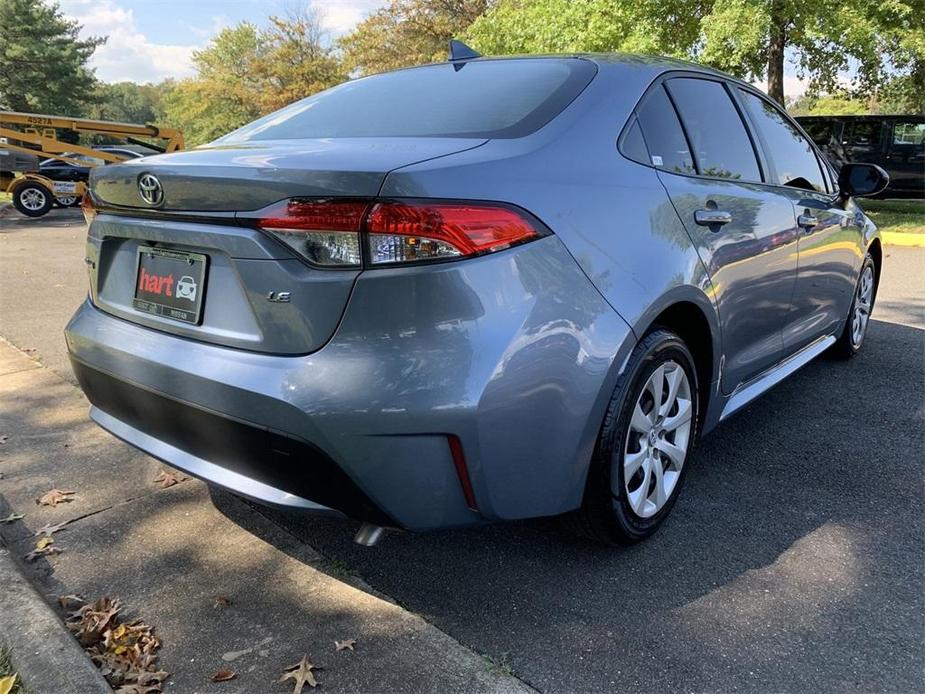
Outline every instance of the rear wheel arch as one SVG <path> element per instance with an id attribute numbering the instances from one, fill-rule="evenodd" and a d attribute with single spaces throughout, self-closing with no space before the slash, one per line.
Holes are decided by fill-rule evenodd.
<path id="1" fill-rule="evenodd" d="M 697 296 L 688 296 L 668 303 L 647 314 L 648 319 L 640 321 L 633 327 L 634 341 L 623 363 L 616 367 L 611 378 L 606 381 L 601 391 L 604 405 L 609 402 L 621 385 L 621 375 L 626 369 L 632 350 L 654 332 L 664 328 L 674 333 L 684 341 L 693 355 L 698 385 L 698 406 L 699 416 L 698 431 L 702 427 L 711 393 L 711 386 L 718 372 L 717 361 L 720 349 L 716 316 L 709 308 L 701 306 Z M 583 486 L 587 494 L 588 473 L 597 454 L 604 421 L 597 421 L 597 439 L 594 446 L 594 452 L 583 471 Z M 601 418 L 606 417 L 606 408 L 602 405 Z M 703 301 L 709 305 L 709 299 L 700 292 Z"/>
<path id="2" fill-rule="evenodd" d="M 701 419 L 707 411 L 710 392 L 716 369 L 713 331 L 709 321 L 699 306 L 691 302 L 683 301 L 672 305 L 662 311 L 653 321 L 646 334 L 660 328 L 664 328 L 678 335 L 685 343 L 693 356 L 697 374 Z"/>
<path id="3" fill-rule="evenodd" d="M 882 270 L 882 261 L 883 261 L 881 240 L 879 238 L 875 238 L 870 244 L 867 251 L 871 256 L 873 260 L 875 268 L 875 285 L 878 287 Z"/>

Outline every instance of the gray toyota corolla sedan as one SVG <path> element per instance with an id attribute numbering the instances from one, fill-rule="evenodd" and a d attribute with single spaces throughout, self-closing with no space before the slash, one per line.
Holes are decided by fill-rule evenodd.
<path id="1" fill-rule="evenodd" d="M 583 533 L 608 544 L 640 541 L 661 525 L 679 495 L 696 438 L 826 350 L 851 357 L 863 342 L 881 271 L 883 250 L 875 228 L 851 198 L 881 191 L 887 176 L 877 167 L 854 163 L 835 173 L 792 119 L 754 87 L 714 71 L 667 59 L 591 55 L 494 59 L 471 57 L 354 80 L 284 108 L 201 148 L 95 169 L 87 201 L 90 294 L 65 331 L 73 365 L 98 425 L 160 460 L 258 502 L 363 520 L 359 538 L 371 544 L 384 526 L 415 531 L 567 513 Z"/>

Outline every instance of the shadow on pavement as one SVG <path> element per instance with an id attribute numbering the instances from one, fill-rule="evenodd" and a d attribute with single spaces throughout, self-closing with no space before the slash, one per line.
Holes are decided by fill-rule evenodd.
<path id="1" fill-rule="evenodd" d="M 26 230 L 31 226 L 54 227 L 71 227 L 83 220 L 82 213 L 79 208 L 54 209 L 43 217 L 33 218 L 23 215 L 11 208 L 0 209 L 0 233 Z"/>
<path id="2" fill-rule="evenodd" d="M 864 351 L 850 363 L 820 358 L 707 437 L 699 446 L 682 496 L 665 528 L 647 543 L 624 549 L 603 549 L 571 536 L 554 518 L 419 535 L 392 533 L 372 550 L 351 544 L 356 523 L 310 518 L 263 507 L 260 512 L 333 560 L 351 566 L 369 583 L 482 653 L 507 654 L 515 673 L 543 691 L 772 690 L 779 691 L 922 690 L 924 620 L 922 489 L 925 362 L 922 358 L 925 330 L 873 321 Z M 248 517 L 236 514 L 236 522 L 248 524 Z"/>

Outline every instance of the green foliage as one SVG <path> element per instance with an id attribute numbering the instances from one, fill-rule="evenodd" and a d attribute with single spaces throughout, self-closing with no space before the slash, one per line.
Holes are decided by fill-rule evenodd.
<path id="1" fill-rule="evenodd" d="M 157 84 L 140 84 L 126 81 L 98 85 L 94 95 L 94 102 L 87 111 L 87 117 L 95 119 L 144 124 L 156 122 L 162 111 L 164 96 L 173 88 L 171 80 Z"/>
<path id="2" fill-rule="evenodd" d="M 686 57 L 698 36 L 700 18 L 704 11 L 704 4 L 698 0 L 679 0 L 624 2 L 609 0 L 502 0 L 499 4 L 476 20 L 466 34 L 475 49 L 487 54 L 549 53 L 556 52 L 603 52 L 622 51 Z"/>
<path id="3" fill-rule="evenodd" d="M 861 202 L 861 206 L 882 232 L 916 233 L 925 235 L 925 201 L 920 199 L 898 200 L 880 200 L 866 199 Z"/>
<path id="4" fill-rule="evenodd" d="M 737 0 L 502 0 L 469 28 L 468 37 L 475 49 L 491 54 L 591 51 L 624 51 L 675 56 L 696 60 L 749 80 L 769 79 L 776 99 L 783 101 L 784 55 L 793 56 L 798 75 L 808 78 L 814 92 L 833 92 L 843 87 L 839 80 L 850 67 L 856 71 L 855 90 L 868 96 L 882 88 L 893 102 L 921 109 L 925 99 L 925 9 L 923 0 Z"/>
<path id="5" fill-rule="evenodd" d="M 38 0 L 0 0 L 0 109 L 79 116 L 85 112 L 85 106 L 91 101 L 96 78 L 86 64 L 95 49 L 106 40 L 101 38 L 78 39 L 80 26 L 77 22 L 64 18 L 57 3 Z"/>
<path id="6" fill-rule="evenodd" d="M 208 142 L 274 110 L 345 80 L 347 76 L 330 49 L 324 46 L 317 19 L 311 12 L 290 14 L 287 18 L 270 17 L 270 27 L 262 31 L 248 21 L 222 30 L 205 49 L 194 53 L 193 60 L 197 70 L 197 77 L 177 82 L 164 99 L 164 124 L 183 129 L 187 144 L 194 145 Z"/>
<path id="7" fill-rule="evenodd" d="M 265 76 L 268 88 L 263 95 L 261 106 L 262 112 L 270 112 L 312 94 L 347 80 L 347 74 L 330 49 L 323 45 L 323 37 L 316 17 L 310 12 L 292 14 L 286 19 L 270 17 L 271 27 L 263 36 L 265 42 L 261 58 L 256 67 L 259 73 Z"/>
<path id="8" fill-rule="evenodd" d="M 446 60 L 449 39 L 460 37 L 469 26 L 493 4 L 493 0 L 391 0 L 389 5 L 376 11 L 358 25 L 355 30 L 340 40 L 344 65 L 348 71 L 364 74 L 371 74 L 413 65 Z"/>
<path id="9" fill-rule="evenodd" d="M 793 115 L 862 115 L 872 113 L 868 103 L 860 100 L 838 95 L 825 95 L 819 96 L 805 95 L 790 104 L 787 110 Z"/>
<path id="10" fill-rule="evenodd" d="M 198 77 L 180 81 L 164 97 L 164 124 L 183 129 L 187 145 L 201 144 L 214 139 L 260 116 L 260 101 L 263 84 L 256 72 L 256 67 L 262 51 L 260 33 L 253 24 L 244 22 L 232 28 L 225 28 L 211 41 L 208 47 L 192 54 Z"/>

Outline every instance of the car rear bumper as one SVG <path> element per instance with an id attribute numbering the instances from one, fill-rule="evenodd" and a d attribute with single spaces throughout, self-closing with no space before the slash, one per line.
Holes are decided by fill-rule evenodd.
<path id="1" fill-rule="evenodd" d="M 602 415 L 621 364 L 634 343 L 630 330 L 593 287 L 555 237 L 490 256 L 436 268 L 416 267 L 362 273 L 340 327 L 326 346 L 307 356 L 280 356 L 213 345 L 158 331 L 105 313 L 86 301 L 67 326 L 66 337 L 76 375 L 93 407 L 91 415 L 98 424 L 133 445 L 193 475 L 259 501 L 322 513 L 336 512 L 373 523 L 419 530 L 474 524 L 488 520 L 558 514 L 578 506 Z M 476 503 L 468 503 L 450 444 L 451 436 L 459 440 Z"/>
<path id="2" fill-rule="evenodd" d="M 172 398 L 91 367 L 72 356 L 71 364 L 80 385 L 92 404 L 90 415 L 95 422 L 119 438 L 159 459 L 184 470 L 203 480 L 225 487 L 264 503 L 302 509 L 318 514 L 347 515 L 381 525 L 389 525 L 393 522 L 370 501 L 329 457 L 307 441 Z M 309 500 L 306 496 L 314 496 L 318 501 Z M 209 461 L 220 460 L 220 465 Z"/>

